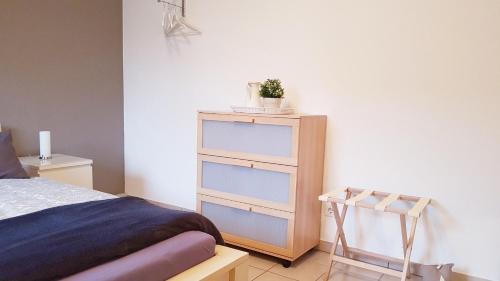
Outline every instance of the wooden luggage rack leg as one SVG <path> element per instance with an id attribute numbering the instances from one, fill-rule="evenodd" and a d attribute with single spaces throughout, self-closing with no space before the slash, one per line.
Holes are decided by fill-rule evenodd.
<path id="1" fill-rule="evenodd" d="M 329 268 L 327 272 L 326 279 L 327 280 L 331 273 L 335 255 L 339 240 L 341 240 L 342 246 L 342 252 L 344 256 L 349 255 L 349 252 L 346 239 L 343 230 L 343 223 L 345 219 L 348 207 L 347 205 L 343 205 L 342 213 L 340 216 L 337 203 L 333 202 L 330 202 L 334 215 L 337 226 L 337 230 L 330 254 L 330 259 Z M 352 192 L 346 192 L 346 200 L 350 198 Z"/>
<path id="2" fill-rule="evenodd" d="M 400 278 L 404 281 L 411 276 L 410 267 L 411 254 L 413 246 L 418 219 L 426 206 L 430 203 L 430 199 L 396 194 L 391 194 L 383 192 L 350 188 L 346 188 L 322 195 L 318 198 L 322 201 L 328 202 L 332 208 L 337 227 L 337 229 L 331 250 L 330 257 L 330 262 L 325 281 L 328 281 L 333 271 L 333 263 L 338 262 L 378 272 Z M 347 211 L 349 206 L 366 208 L 391 213 L 396 213 L 400 215 L 401 231 L 404 258 L 402 272 L 388 268 L 359 261 L 352 259 L 347 243 L 343 227 Z M 398 200 L 417 202 L 411 210 L 403 210 L 390 208 L 390 204 Z M 376 205 L 371 205 L 360 202 L 370 196 L 382 196 L 386 197 Z M 411 217 L 411 226 L 409 236 L 408 235 L 406 225 L 406 216 Z M 336 251 L 340 240 L 342 248 L 342 256 L 336 255 Z M 344 204 L 340 214 L 337 204 L 339 203 Z M 339 197 L 342 192 L 346 194 L 344 199 Z M 351 198 L 354 193 L 358 195 Z"/>

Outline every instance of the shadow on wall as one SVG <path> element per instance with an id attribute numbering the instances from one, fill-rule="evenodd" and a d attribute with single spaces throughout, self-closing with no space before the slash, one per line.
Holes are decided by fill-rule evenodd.
<path id="1" fill-rule="evenodd" d="M 147 199 L 146 192 L 146 187 L 145 189 L 146 183 L 144 177 L 132 174 L 128 172 L 126 173 L 125 182 L 125 194 L 132 196 L 139 197 Z M 130 190 L 132 190 L 135 192 L 131 193 L 130 194 Z"/>
<path id="2" fill-rule="evenodd" d="M 455 231 L 459 228 L 459 223 L 438 201 L 433 200 L 429 206 L 423 212 L 417 226 L 416 243 L 425 242 L 425 246 L 419 248 L 423 250 L 419 255 L 421 259 L 435 262 L 439 261 L 441 256 L 447 256 L 439 252 L 447 248 L 449 233 Z M 351 229 L 355 234 L 354 240 L 356 246 L 362 248 L 373 245 L 374 239 L 379 246 L 392 248 L 396 249 L 399 242 L 399 240 L 386 239 L 387 232 L 392 232 L 396 233 L 400 231 L 400 227 L 399 218 L 392 216 L 386 216 L 382 213 L 371 210 L 356 208 L 351 208 L 346 219 L 346 227 Z M 411 209 L 415 203 L 397 201 L 393 203 L 393 207 L 400 209 Z M 364 202 L 375 205 L 380 202 L 380 198 L 369 197 Z M 406 228 L 409 229 L 411 220 L 407 216 L 406 220 L 407 224 Z M 441 262 L 454 262 L 454 260 L 444 260 Z"/>
<path id="3" fill-rule="evenodd" d="M 32 156 L 40 154 L 38 149 L 33 149 L 33 145 L 21 142 L 23 138 L 20 137 L 21 133 L 21 130 L 7 126 L 2 124 L 2 131 L 10 131 L 12 136 L 13 142 L 13 144 L 16 150 L 16 154 L 19 156 Z M 37 134 L 33 134 L 33 141 L 31 142 L 35 142 L 38 143 L 38 136 Z M 30 147 L 31 149 L 26 150 L 25 147 Z"/>
<path id="4" fill-rule="evenodd" d="M 425 238 L 427 243 L 427 247 L 424 247 L 425 251 L 422 255 L 425 260 L 432 259 L 430 258 L 436 255 L 432 253 L 432 250 L 445 248 L 440 246 L 443 243 L 445 243 L 444 238 L 447 237 L 447 233 L 451 233 L 457 229 L 458 229 L 458 223 L 455 219 L 453 215 L 448 212 L 437 200 L 432 200 L 430 205 L 428 207 L 423 213 L 422 218 L 422 225 L 425 230 Z M 448 232 L 444 234 L 442 231 Z"/>

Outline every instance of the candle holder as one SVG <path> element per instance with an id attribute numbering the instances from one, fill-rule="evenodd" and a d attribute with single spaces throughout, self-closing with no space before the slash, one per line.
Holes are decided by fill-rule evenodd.
<path id="1" fill-rule="evenodd" d="M 40 131 L 39 135 L 40 147 L 40 152 L 39 159 L 42 160 L 47 160 L 52 158 L 51 147 L 51 135 L 50 131 Z"/>
<path id="2" fill-rule="evenodd" d="M 38 158 L 41 160 L 48 160 L 52 159 L 52 156 L 39 156 Z"/>

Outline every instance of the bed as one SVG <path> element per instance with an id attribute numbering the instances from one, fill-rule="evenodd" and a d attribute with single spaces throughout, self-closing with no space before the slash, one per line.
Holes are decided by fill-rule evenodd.
<path id="1" fill-rule="evenodd" d="M 180 234 L 125 256 L 73 274 L 63 279 L 67 281 L 104 280 L 209 280 L 246 280 L 246 253 L 219 245 L 215 245 L 214 237 L 200 231 L 187 231 Z M 82 216 L 101 211 L 96 206 L 108 201 L 127 200 L 134 204 L 141 203 L 133 198 L 117 198 L 116 196 L 88 189 L 55 182 L 50 180 L 38 178 L 23 180 L 15 179 L 0 180 L 0 234 L 4 239 L 3 248 L 11 243 L 5 233 L 9 227 L 5 227 L 4 223 L 17 219 L 15 225 L 28 225 L 34 220 L 33 216 L 39 214 L 41 218 L 51 215 L 42 213 L 62 208 L 70 208 L 63 211 L 64 216 L 70 214 L 72 218 L 71 210 L 77 206 L 85 206 L 88 210 L 87 204 L 93 204 L 91 212 Z M 46 249 L 55 244 L 45 239 L 31 241 L 33 245 L 40 245 L 40 249 Z M 38 257 L 44 254 L 30 246 L 22 247 L 17 246 L 17 251 L 25 253 L 32 248 L 32 256 Z M 33 228 L 20 228 L 18 232 L 29 233 Z M 33 275 L 33 279 L 45 278 L 46 275 Z M 56 222 L 57 232 L 65 229 Z M 85 220 L 75 219 L 85 227 Z M 115 222 L 114 227 L 120 227 L 119 222 Z M 18 222 L 24 218 L 28 223 Z M 123 221 L 122 226 L 131 222 Z M 62 237 L 56 237 L 54 241 L 58 241 Z M 125 213 L 124 216 L 130 217 L 130 213 Z M 49 230 L 48 235 L 53 235 Z M 83 212 L 79 208 L 77 212 Z"/>
<path id="2" fill-rule="evenodd" d="M 55 271 L 54 266 L 46 268 L 42 266 L 58 260 L 67 267 L 75 269 L 81 264 L 93 262 L 98 264 L 63 275 L 53 275 L 63 280 L 71 281 L 96 280 L 94 281 L 122 280 L 247 280 L 247 253 L 223 246 L 210 224 L 199 218 L 198 214 L 184 212 L 180 213 L 156 206 L 151 207 L 141 199 L 132 197 L 120 198 L 109 194 L 39 178 L 30 179 L 0 179 L 0 280 L 12 280 L 10 273 L 22 269 L 31 273 L 23 276 L 22 280 L 37 280 L 46 278 L 45 271 Z M 81 244 L 78 237 L 85 241 L 88 237 L 100 237 L 94 233 L 102 228 L 85 227 L 89 220 L 92 226 L 102 224 L 103 241 L 92 241 L 98 245 L 104 243 L 109 236 L 114 236 L 126 242 L 118 250 L 122 251 L 125 245 L 129 253 L 121 256 L 114 254 L 118 258 L 99 261 L 102 256 L 100 252 L 91 252 L 94 256 L 88 254 L 87 249 L 83 250 L 84 255 L 77 256 L 69 254 L 76 250 L 69 246 Z M 152 236 L 155 240 L 143 236 L 137 244 L 156 241 L 141 248 L 135 248 L 137 243 L 124 240 L 129 229 L 148 227 L 152 224 L 156 226 L 161 219 L 169 219 L 170 215 L 176 223 L 173 232 L 169 229 L 161 229 Z M 135 213 L 151 214 L 151 216 L 135 217 Z M 163 234 L 171 232 L 167 240 L 158 235 Z M 108 234 L 115 228 L 120 231 L 112 235 Z M 41 232 L 39 226 L 47 227 Z M 186 231 L 181 228 L 188 224 Z M 143 222 L 144 217 L 151 221 Z M 193 218 L 194 224 L 199 226 L 193 228 Z M 109 247 L 113 247 L 114 240 Z M 37 269 L 30 272 L 30 268 Z"/>

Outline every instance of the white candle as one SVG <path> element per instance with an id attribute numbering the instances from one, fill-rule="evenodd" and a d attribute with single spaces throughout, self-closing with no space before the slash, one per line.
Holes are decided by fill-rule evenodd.
<path id="1" fill-rule="evenodd" d="M 43 159 L 47 159 L 51 158 L 51 135 L 50 131 L 40 131 L 39 135 L 40 147 L 40 158 Z"/>

